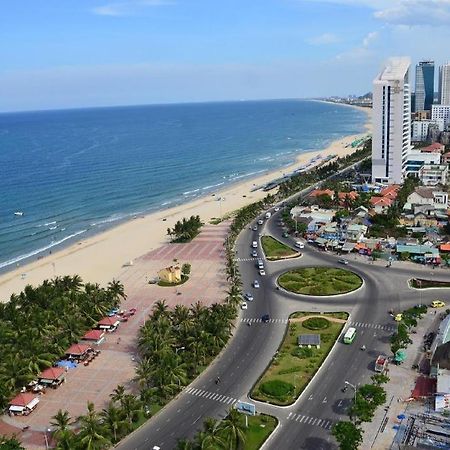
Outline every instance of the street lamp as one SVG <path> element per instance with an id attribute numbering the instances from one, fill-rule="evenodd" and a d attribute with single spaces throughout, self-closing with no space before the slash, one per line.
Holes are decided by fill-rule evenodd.
<path id="1" fill-rule="evenodd" d="M 48 434 L 52 433 L 51 432 L 51 430 L 52 429 L 48 428 L 44 431 L 45 447 L 47 450 L 49 449 L 49 445 Z"/>
<path id="2" fill-rule="evenodd" d="M 346 380 L 345 379 L 344 384 L 350 386 L 354 391 L 354 400 L 356 403 L 356 394 L 357 390 L 356 386 L 352 384 Z"/>

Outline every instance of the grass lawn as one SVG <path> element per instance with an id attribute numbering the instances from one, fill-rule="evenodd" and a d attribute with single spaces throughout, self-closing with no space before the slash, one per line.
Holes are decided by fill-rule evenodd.
<path id="1" fill-rule="evenodd" d="M 291 256 L 298 255 L 298 253 L 289 247 L 270 236 L 262 236 L 261 239 L 262 246 L 267 259 L 274 260 L 282 258 Z"/>
<path id="2" fill-rule="evenodd" d="M 278 353 L 274 358 L 271 364 L 254 388 L 251 395 L 253 399 L 264 401 L 278 405 L 288 405 L 294 402 L 305 388 L 316 372 L 331 349 L 339 335 L 345 323 L 338 323 L 329 321 L 329 325 L 326 329 L 314 330 L 304 327 L 302 322 L 294 322 L 289 324 L 289 329 L 281 346 Z M 297 344 L 297 339 L 300 334 L 320 334 L 321 338 L 321 346 L 319 350 L 315 348 L 311 349 L 306 348 L 300 349 Z M 271 396 L 263 392 L 263 387 L 264 383 L 276 381 L 280 381 L 279 396 Z M 343 313 L 328 313 L 327 316 L 321 314 L 321 317 L 328 318 L 334 317 L 339 319 L 343 319 Z M 292 389 L 286 394 L 283 388 L 290 385 Z M 273 383 L 269 383 L 269 385 L 264 385 L 273 388 Z M 317 316 L 317 314 L 309 313 L 309 315 Z"/>
<path id="3" fill-rule="evenodd" d="M 265 415 L 257 415 L 255 416 L 248 416 L 248 423 L 249 427 L 246 431 L 246 438 L 244 446 L 245 450 L 255 450 L 259 449 L 275 428 L 278 422 L 276 418 L 271 416 Z M 245 425 L 245 418 L 243 415 L 242 420 Z"/>
<path id="4" fill-rule="evenodd" d="M 356 290 L 362 285 L 362 279 L 357 275 L 347 270 L 335 268 L 321 267 L 311 267 L 307 268 L 301 268 L 290 271 L 283 274 L 277 279 L 280 286 L 287 290 L 295 293 L 318 296 L 325 295 L 334 295 L 346 293 Z"/>

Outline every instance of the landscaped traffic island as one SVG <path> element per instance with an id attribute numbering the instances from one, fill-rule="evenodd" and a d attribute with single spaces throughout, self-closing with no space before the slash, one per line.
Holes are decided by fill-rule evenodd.
<path id="1" fill-rule="evenodd" d="M 307 268 L 300 268 L 289 271 L 281 275 L 278 279 L 278 284 L 284 289 L 291 292 L 299 294 L 319 296 L 323 296 L 343 294 L 351 292 L 361 287 L 363 281 L 359 276 L 352 272 L 344 269 L 324 267 L 309 267 Z"/>
<path id="2" fill-rule="evenodd" d="M 272 261 L 282 259 L 294 257 L 299 256 L 298 252 L 295 251 L 288 246 L 270 236 L 261 236 L 261 242 L 264 253 L 267 259 Z"/>
<path id="3" fill-rule="evenodd" d="M 342 312 L 319 314 L 304 312 L 293 313 L 290 318 L 288 331 L 280 348 L 268 368 L 254 388 L 251 394 L 252 399 L 263 401 L 277 405 L 287 405 L 292 404 L 306 387 L 320 366 L 338 338 L 343 327 L 348 317 L 347 313 Z"/>

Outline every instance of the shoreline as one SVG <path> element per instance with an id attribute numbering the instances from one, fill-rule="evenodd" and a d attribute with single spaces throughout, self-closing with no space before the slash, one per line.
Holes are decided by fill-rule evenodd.
<path id="1" fill-rule="evenodd" d="M 268 170 L 255 178 L 250 178 L 241 182 L 227 186 L 222 189 L 191 201 L 131 219 L 76 242 L 55 252 L 15 267 L 0 274 L 0 302 L 7 302 L 13 293 L 19 293 L 28 284 L 37 285 L 48 279 L 58 276 L 79 274 L 85 282 L 95 282 L 103 285 L 114 278 L 119 279 L 126 267 L 127 263 L 168 242 L 166 230 L 184 217 L 198 214 L 205 223 L 214 218 L 222 217 L 248 204 L 259 200 L 266 196 L 268 192 L 254 189 L 289 174 L 320 154 L 324 157 L 333 154 L 342 157 L 355 151 L 349 144 L 371 132 L 371 109 L 347 105 L 364 111 L 367 115 L 364 132 L 342 137 L 330 143 L 327 148 L 303 153 L 296 156 L 294 163 L 276 170 Z"/>

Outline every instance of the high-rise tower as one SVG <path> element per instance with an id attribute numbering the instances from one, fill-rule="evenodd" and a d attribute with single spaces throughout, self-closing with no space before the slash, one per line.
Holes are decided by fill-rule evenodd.
<path id="1" fill-rule="evenodd" d="M 405 164 L 411 145 L 410 141 L 411 113 L 409 76 L 410 58 L 392 58 L 373 82 L 373 128 L 372 151 L 372 180 L 376 182 L 389 183 L 402 183 L 405 171 Z"/>
<path id="2" fill-rule="evenodd" d="M 433 102 L 434 92 L 434 61 L 421 61 L 416 65 L 415 92 L 415 106 L 414 110 L 417 111 L 431 110 L 431 106 Z"/>
<path id="3" fill-rule="evenodd" d="M 450 105 L 450 63 L 449 62 L 439 67 L 439 100 L 440 104 L 445 105 Z"/>

